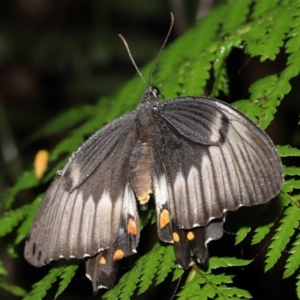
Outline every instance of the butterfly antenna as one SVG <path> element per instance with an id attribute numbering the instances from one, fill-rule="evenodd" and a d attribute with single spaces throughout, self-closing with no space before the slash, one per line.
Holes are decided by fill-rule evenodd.
<path id="1" fill-rule="evenodd" d="M 125 46 L 129 56 L 135 68 L 142 79 L 142 80 L 147 87 L 148 87 L 148 86 L 143 76 L 137 66 L 132 56 L 128 45 L 124 37 L 120 34 L 118 34 Z"/>
<path id="2" fill-rule="evenodd" d="M 171 22 L 170 25 L 169 30 L 166 37 L 160 50 L 156 58 L 151 70 L 149 81 L 149 87 L 151 82 L 151 81 L 154 70 L 156 66 L 158 60 L 161 54 L 162 50 L 163 50 L 168 39 L 173 28 L 174 22 L 174 16 L 172 12 L 170 14 L 171 18 Z"/>

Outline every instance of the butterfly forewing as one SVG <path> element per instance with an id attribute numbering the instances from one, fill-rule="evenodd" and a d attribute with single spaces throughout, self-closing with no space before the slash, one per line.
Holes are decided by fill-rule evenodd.
<path id="1" fill-rule="evenodd" d="M 139 227 L 135 196 L 129 184 L 129 171 L 130 157 L 135 144 L 134 133 L 135 129 L 134 114 L 129 114 L 106 126 L 89 139 L 73 156 L 62 171 L 61 175 L 56 178 L 48 190 L 36 216 L 29 236 L 26 243 L 25 252 L 26 259 L 34 265 L 39 266 L 62 257 L 67 258 L 80 258 L 92 256 L 102 250 L 109 247 L 118 239 L 120 245 L 123 238 L 127 244 L 127 248 L 136 249 L 139 237 Z M 123 229 L 124 235 L 119 235 L 120 230 L 129 222 L 136 228 L 129 246 L 127 242 L 128 236 L 133 233 L 127 232 L 128 226 Z M 93 157 L 89 154 L 93 152 Z"/>

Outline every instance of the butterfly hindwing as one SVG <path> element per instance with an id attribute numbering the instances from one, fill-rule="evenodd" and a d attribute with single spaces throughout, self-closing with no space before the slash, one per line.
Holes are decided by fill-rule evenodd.
<path id="1" fill-rule="evenodd" d="M 139 239 L 139 223 L 135 195 L 129 183 L 130 163 L 131 154 L 135 146 L 135 125 L 134 120 L 135 114 L 131 113 L 112 122 L 92 136 L 72 157 L 62 171 L 60 176 L 56 177 L 47 192 L 34 220 L 33 225 L 25 246 L 25 258 L 33 265 L 40 266 L 63 257 L 68 259 L 73 257 L 79 259 L 96 255 L 100 251 L 109 248 L 113 249 L 115 253 L 109 253 L 108 257 L 117 260 L 132 253 L 137 246 Z M 96 283 L 101 286 L 101 280 Z M 101 264 L 105 263 L 103 258 Z"/>

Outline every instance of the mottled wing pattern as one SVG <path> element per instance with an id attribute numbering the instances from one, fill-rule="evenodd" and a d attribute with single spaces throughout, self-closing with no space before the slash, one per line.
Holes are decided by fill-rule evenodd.
<path id="1" fill-rule="evenodd" d="M 209 240 L 220 238 L 222 234 L 223 213 L 227 210 L 235 210 L 242 206 L 248 206 L 267 202 L 279 192 L 283 179 L 281 162 L 269 137 L 250 120 L 244 115 L 225 103 L 211 99 L 186 97 L 174 99 L 163 103 L 159 106 L 155 121 L 154 168 L 153 177 L 154 193 L 157 210 L 159 238 L 167 242 L 174 242 L 177 259 L 182 267 L 187 267 L 189 262 L 184 253 L 189 253 L 189 246 L 191 246 L 199 262 L 206 263 L 208 256 L 206 245 Z M 180 256 L 186 257 L 181 260 Z"/>
<path id="2" fill-rule="evenodd" d="M 56 177 L 49 188 L 35 217 L 31 231 L 26 242 L 25 251 L 25 257 L 27 261 L 36 266 L 41 266 L 59 258 L 81 258 L 94 256 L 101 251 L 101 257 L 97 260 L 97 256 L 91 259 L 90 267 L 87 271 L 88 276 L 92 279 L 94 286 L 105 286 L 111 284 L 103 279 L 99 278 L 99 266 L 108 267 L 107 272 L 114 273 L 115 264 L 109 259 L 117 260 L 134 252 L 139 240 L 139 222 L 136 205 L 136 200 L 129 183 L 130 159 L 135 143 L 135 112 L 122 117 L 107 125 L 87 140 L 71 158 L 62 171 L 60 176 Z M 93 272 L 92 265 L 97 268 L 98 273 Z"/>

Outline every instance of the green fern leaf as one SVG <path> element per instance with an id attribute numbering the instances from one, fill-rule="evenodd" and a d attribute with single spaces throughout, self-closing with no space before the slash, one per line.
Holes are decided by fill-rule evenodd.
<path id="1" fill-rule="evenodd" d="M 226 34 L 226 33 L 230 34 L 232 32 L 232 28 L 236 28 L 241 25 L 245 22 L 250 9 L 250 5 L 252 1 L 248 0 L 236 0 L 238 1 L 233 1 L 228 3 L 228 4 L 224 10 L 226 15 L 230 15 L 230 18 L 227 19 L 226 22 L 223 22 L 222 27 L 222 32 Z"/>
<path id="2" fill-rule="evenodd" d="M 254 234 L 252 239 L 251 241 L 251 245 L 253 245 L 257 244 L 263 240 L 270 231 L 271 227 L 275 224 L 274 223 L 270 223 L 265 225 L 257 227 L 255 230 L 255 234 Z"/>
<path id="3" fill-rule="evenodd" d="M 128 272 L 122 277 L 117 285 L 111 290 L 106 293 L 103 297 L 103 299 L 130 299 L 132 296 L 138 284 L 139 286 L 139 294 L 145 291 L 151 284 L 158 268 L 158 264 L 162 262 L 161 261 L 165 248 L 157 244 L 156 244 L 149 253 L 139 258 L 136 264 L 132 270 Z"/>
<path id="4" fill-rule="evenodd" d="M 286 53 L 291 53 L 296 52 L 299 50 L 300 42 L 299 30 L 300 24 L 299 7 L 298 5 L 297 12 L 295 13 L 295 17 L 292 23 L 291 24 L 291 29 L 289 33 L 288 34 L 289 39 L 287 41 L 285 45 L 286 51 Z"/>
<path id="5" fill-rule="evenodd" d="M 222 286 L 220 286 L 218 287 L 222 294 L 226 296 L 230 299 L 252 299 L 252 297 L 250 293 L 248 291 L 234 287 Z M 225 298 L 219 297 L 215 299 L 221 299 L 223 300 Z"/>
<path id="6" fill-rule="evenodd" d="M 288 257 L 287 262 L 285 266 L 285 271 L 283 277 L 284 278 L 286 278 L 294 274 L 299 267 L 300 265 L 300 235 L 299 233 L 296 240 L 293 244 L 293 246 L 289 252 L 290 256 Z"/>
<path id="7" fill-rule="evenodd" d="M 276 232 L 272 238 L 272 242 L 268 248 L 269 249 L 267 255 L 266 261 L 265 270 L 266 271 L 273 267 L 276 262 L 277 262 L 290 239 L 290 237 L 294 234 L 295 228 L 299 227 L 300 215 L 300 210 L 294 206 L 290 206 L 286 208 L 284 213 L 285 217 L 281 219 L 279 227 L 276 230 Z"/>
<path id="8" fill-rule="evenodd" d="M 266 124 L 261 122 L 266 114 L 272 119 L 274 114 L 275 114 L 277 105 L 276 102 L 268 100 L 268 95 L 273 89 L 277 81 L 277 75 L 270 75 L 258 80 L 251 85 L 249 89 L 250 95 L 250 100 L 242 100 L 234 102 L 233 105 L 235 107 L 239 110 L 245 113 L 251 119 L 256 123 L 260 125 L 264 129 Z"/>
<path id="9" fill-rule="evenodd" d="M 233 257 L 211 257 L 209 261 L 209 267 L 210 269 L 214 269 L 226 267 L 232 267 L 245 266 L 251 263 L 253 261 L 251 260 L 240 259 Z"/>
<path id="10" fill-rule="evenodd" d="M 180 94 L 185 95 L 187 94 L 192 95 L 200 95 L 204 93 L 204 88 L 209 77 L 210 76 L 209 71 L 211 68 L 211 64 L 214 59 L 215 59 L 215 55 L 211 53 L 207 52 L 203 54 L 202 54 L 195 60 L 190 68 L 190 76 L 189 76 L 185 79 L 185 83 L 182 90 L 181 89 Z M 201 68 L 201 72 L 197 71 Z"/>
<path id="11" fill-rule="evenodd" d="M 233 46 L 232 41 L 227 41 L 229 42 L 223 43 L 223 45 L 216 54 L 216 58 L 213 65 L 215 81 L 214 82 L 213 88 L 211 92 L 211 97 L 215 97 L 215 98 L 219 96 L 219 92 L 222 91 L 227 95 L 229 94 L 229 90 L 228 77 L 226 69 L 225 60 L 231 51 Z"/>
<path id="12" fill-rule="evenodd" d="M 208 274 L 206 277 L 207 281 L 214 284 L 215 285 L 220 285 L 224 283 L 232 283 L 232 278 L 229 276 L 225 274 L 217 274 L 219 275 L 212 274 Z"/>
<path id="13" fill-rule="evenodd" d="M 284 166 L 283 168 L 284 172 L 285 175 L 289 175 L 292 176 L 296 175 L 300 175 L 300 167 L 288 167 Z"/>
<path id="14" fill-rule="evenodd" d="M 1 281 L 0 284 L 0 288 L 4 290 L 5 290 L 11 294 L 15 296 L 21 297 L 25 297 L 27 294 L 27 292 L 22 288 L 16 285 Z"/>
<path id="15" fill-rule="evenodd" d="M 199 289 L 200 284 L 204 284 L 205 283 L 205 279 L 199 276 L 195 276 L 193 279 L 183 286 L 183 287 L 180 292 L 176 295 L 179 298 L 176 300 L 183 300 L 188 299 L 191 297 L 199 295 L 200 290 Z M 203 298 L 206 299 L 207 299 L 207 297 Z"/>
<path id="16" fill-rule="evenodd" d="M 27 235 L 29 231 L 33 220 L 39 205 L 42 199 L 42 195 L 39 195 L 32 203 L 26 206 L 26 211 L 24 212 L 25 214 L 23 218 L 23 221 L 17 230 L 17 236 L 15 239 L 14 243 L 15 245 L 20 243 Z"/>
<path id="17" fill-rule="evenodd" d="M 206 284 L 201 287 L 202 288 L 198 290 L 198 294 L 200 294 L 204 296 L 209 299 L 213 299 L 217 295 L 216 290 L 216 286 L 212 283 L 210 284 Z"/>
<path id="18" fill-rule="evenodd" d="M 75 274 L 76 271 L 78 267 L 78 265 L 69 265 L 65 267 L 60 277 L 62 279 L 59 284 L 60 285 L 58 290 L 55 295 L 55 299 L 65 290 L 68 285 Z"/>
<path id="19" fill-rule="evenodd" d="M 32 170 L 24 172 L 20 177 L 19 175 L 17 182 L 7 191 L 5 205 L 6 209 L 9 209 L 14 202 L 16 195 L 22 190 L 24 190 L 38 185 L 40 183 L 39 182 L 36 178 L 33 170 Z"/>
<path id="20" fill-rule="evenodd" d="M 84 105 L 79 107 L 73 108 L 66 111 L 57 116 L 51 121 L 49 122 L 43 127 L 38 130 L 31 136 L 29 141 L 35 140 L 41 137 L 48 136 L 54 134 L 58 132 L 69 130 L 73 128 L 81 122 L 89 119 L 90 118 L 95 116 L 96 111 L 94 106 Z M 65 121 L 68 120 L 68 122 Z"/>
<path id="21" fill-rule="evenodd" d="M 155 285 L 157 285 L 163 281 L 171 271 L 174 267 L 175 261 L 175 254 L 172 245 L 168 246 L 165 246 L 164 252 L 162 254 L 161 262 L 158 267 L 156 275 L 156 281 Z"/>
<path id="22" fill-rule="evenodd" d="M 243 241 L 247 236 L 250 232 L 252 228 L 250 227 L 252 226 L 244 226 L 240 228 L 239 229 L 237 233 L 236 232 L 235 245 L 237 245 Z"/>
<path id="23" fill-rule="evenodd" d="M 277 151 L 280 156 L 283 157 L 292 157 L 294 156 L 299 157 L 300 155 L 300 149 L 295 148 L 288 145 L 284 145 L 286 146 L 276 146 Z"/>
<path id="24" fill-rule="evenodd" d="M 105 293 L 102 297 L 104 299 L 110 300 L 111 299 L 121 299 L 123 300 L 128 299 L 130 300 L 134 292 L 139 281 L 139 275 L 140 277 L 139 270 L 140 270 L 138 265 L 136 265 L 133 269 L 122 276 L 117 285 L 115 285 L 112 289 Z"/>
<path id="25" fill-rule="evenodd" d="M 285 181 L 282 187 L 282 191 L 287 193 L 290 192 L 291 192 L 295 189 L 300 189 L 300 180 L 292 179 L 290 179 Z"/>
<path id="26" fill-rule="evenodd" d="M 6 235 L 12 231 L 20 222 L 24 217 L 28 209 L 28 205 L 24 205 L 24 206 L 19 208 L 5 213 L 0 219 L 0 237 L 2 237 Z"/>
<path id="27" fill-rule="evenodd" d="M 177 269 L 176 267 L 173 273 L 172 281 L 174 281 L 180 278 L 181 278 L 185 271 L 184 270 L 177 267 Z"/>
<path id="28" fill-rule="evenodd" d="M 214 61 L 213 50 L 208 51 L 207 47 L 211 44 L 219 27 L 219 20 L 224 16 L 224 10 L 220 9 L 216 9 L 211 13 L 210 18 L 206 18 L 200 21 L 197 27 L 191 30 L 173 44 L 162 54 L 161 61 L 164 61 L 163 68 L 159 68 L 159 70 L 155 76 L 156 81 L 161 83 L 159 84 L 159 88 L 163 87 L 163 91 L 168 95 L 168 98 L 176 96 L 180 94 L 198 95 L 203 93 L 206 80 L 209 78 L 209 70 L 211 67 L 210 63 Z M 195 39 L 197 39 L 201 35 L 201 43 L 194 43 Z M 179 87 L 183 84 L 183 88 Z"/>
<path id="29" fill-rule="evenodd" d="M 149 286 L 151 285 L 157 270 L 159 266 L 162 262 L 163 254 L 166 248 L 161 246 L 157 246 L 156 248 L 147 255 L 143 257 L 143 263 L 139 262 L 142 267 L 140 271 L 140 278 L 139 289 L 138 294 L 141 294 L 148 289 Z"/>
<path id="30" fill-rule="evenodd" d="M 290 28 L 290 24 L 292 24 L 292 20 L 294 16 L 295 6 L 280 10 L 277 9 L 275 14 L 271 14 L 272 18 L 276 19 L 276 23 L 272 21 L 272 26 L 269 27 L 267 38 L 265 41 L 265 47 L 261 57 L 261 62 L 267 59 L 274 60 L 276 56 L 277 56 L 279 52 L 279 48 L 283 46 L 283 42 Z M 270 18 L 270 14 L 268 17 Z"/>
<path id="31" fill-rule="evenodd" d="M 265 1 L 255 1 L 253 9 L 252 17 L 259 17 L 265 15 L 266 12 L 272 8 L 275 8 L 278 4 L 279 0 L 267 0 Z"/>
<path id="32" fill-rule="evenodd" d="M 289 201 L 282 201 L 282 199 L 278 201 L 276 198 L 276 201 L 272 201 L 268 206 L 262 221 L 256 228 L 251 241 L 251 245 L 257 244 L 263 240 L 270 231 L 271 228 L 279 217 L 278 217 L 281 213 L 285 206 L 289 204 L 291 202 Z"/>
<path id="33" fill-rule="evenodd" d="M 47 292 L 51 287 L 57 280 L 60 275 L 64 272 L 65 267 L 61 266 L 61 267 L 51 269 L 47 275 L 41 280 L 33 285 L 31 292 L 23 299 L 26 300 L 30 300 L 43 299 L 44 296 L 46 296 Z"/>

